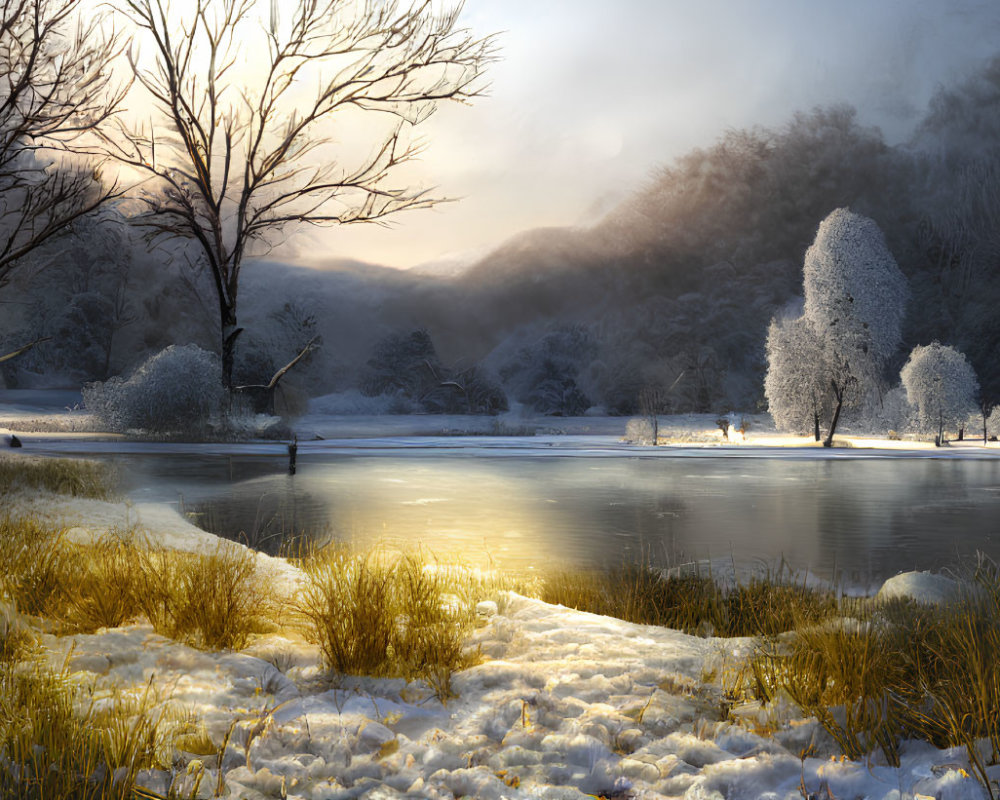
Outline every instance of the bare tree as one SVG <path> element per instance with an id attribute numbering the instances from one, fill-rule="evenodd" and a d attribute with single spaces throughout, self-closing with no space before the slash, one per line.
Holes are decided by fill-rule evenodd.
<path id="1" fill-rule="evenodd" d="M 429 207 L 438 201 L 425 189 L 390 183 L 400 166 L 413 159 L 421 149 L 408 138 L 409 129 L 427 120 L 441 100 L 467 102 L 483 93 L 482 74 L 496 54 L 494 37 L 477 38 L 458 24 L 460 7 L 435 16 L 430 0 L 296 0 L 290 18 L 282 20 L 276 0 L 271 1 L 268 21 L 257 21 L 255 0 L 196 0 L 193 12 L 180 19 L 166 0 L 121 0 L 120 9 L 139 30 L 129 58 L 136 78 L 151 97 L 160 117 L 146 126 L 123 126 L 114 156 L 151 178 L 143 198 L 152 235 L 194 239 L 213 274 L 219 313 L 224 382 L 232 387 L 233 348 L 238 335 L 239 280 L 246 256 L 253 248 L 270 247 L 289 224 L 325 225 L 379 222 L 404 209 Z M 350 147 L 332 147 L 333 138 L 374 118 L 388 122 L 365 154 L 352 153 Z M 243 57 L 240 48 L 256 46 L 251 60 Z"/>
<path id="2" fill-rule="evenodd" d="M 104 15 L 90 13 L 85 21 L 79 13 L 83 0 L 0 0 L 0 287 L 7 283 L 18 261 L 64 231 L 68 223 L 88 213 L 119 193 L 116 184 L 105 185 L 94 162 L 72 155 L 80 143 L 96 134 L 118 110 L 127 87 L 115 83 L 110 66 L 120 51 L 119 37 L 106 31 Z"/>

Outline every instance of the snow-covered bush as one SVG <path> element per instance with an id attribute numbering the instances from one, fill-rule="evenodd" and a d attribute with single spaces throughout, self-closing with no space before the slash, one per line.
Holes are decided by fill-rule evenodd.
<path id="1" fill-rule="evenodd" d="M 644 445 L 655 445 L 657 442 L 657 428 L 654 418 L 644 416 L 631 418 L 627 421 L 624 441 L 631 444 Z"/>
<path id="2" fill-rule="evenodd" d="M 938 438 L 942 437 L 946 426 L 958 427 L 964 423 L 975 409 L 975 401 L 979 388 L 975 373 L 965 356 L 954 348 L 935 341 L 928 346 L 916 346 L 899 374 L 910 404 L 916 407 L 916 415 L 918 426 L 922 432 L 937 432 Z"/>
<path id="3" fill-rule="evenodd" d="M 908 399 L 905 387 L 897 385 L 883 396 L 881 403 L 875 405 L 871 412 L 864 421 L 866 428 L 871 432 L 884 434 L 890 431 L 905 431 L 915 427 L 915 410 Z"/>
<path id="4" fill-rule="evenodd" d="M 140 430 L 152 433 L 198 433 L 203 431 L 211 420 L 222 414 L 226 395 L 222 385 L 221 363 L 219 357 L 194 345 L 177 346 L 172 345 L 147 360 L 126 379 L 114 377 L 106 381 L 87 384 L 83 389 L 83 399 L 88 410 L 97 416 L 108 429 L 117 432 Z"/>

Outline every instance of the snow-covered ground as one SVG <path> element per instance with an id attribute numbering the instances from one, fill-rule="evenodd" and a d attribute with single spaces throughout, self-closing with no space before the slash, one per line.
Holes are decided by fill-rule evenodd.
<path id="1" fill-rule="evenodd" d="M 85 680 L 142 691 L 148 680 L 199 716 L 215 743 L 237 722 L 221 763 L 230 797 L 346 798 L 587 798 L 801 798 L 801 786 L 812 796 L 840 798 L 984 798 L 984 790 L 970 777 L 962 750 L 938 751 L 917 742 L 904 746 L 901 768 L 890 768 L 876 758 L 866 763 L 842 760 L 814 720 L 797 718 L 791 706 L 735 709 L 744 724 L 722 721 L 721 688 L 709 680 L 747 651 L 746 641 L 695 638 L 673 631 L 624 623 L 509 594 L 476 633 L 471 645 L 481 647 L 484 662 L 455 676 L 457 697 L 444 706 L 423 687 L 396 680 L 346 679 L 334 684 L 323 674 L 315 647 L 273 636 L 240 653 L 202 653 L 172 642 L 138 626 L 48 642 L 58 664 L 73 646 L 69 664 Z M 173 777 L 166 772 L 143 775 L 147 787 L 163 792 Z M 207 786 L 216 786 L 217 759 L 206 759 Z M 812 745 L 816 754 L 800 757 Z"/>
<path id="2" fill-rule="evenodd" d="M 814 719 L 802 719 L 791 703 L 737 707 L 727 719 L 723 702 L 723 681 L 751 649 L 749 640 L 701 638 L 570 610 L 514 594 L 504 594 L 481 606 L 481 623 L 468 645 L 481 653 L 481 663 L 454 676 L 456 697 L 444 705 L 421 683 L 361 678 L 333 679 L 323 671 L 318 650 L 292 633 L 263 637 L 241 653 L 203 653 L 162 637 L 143 624 L 63 638 L 45 636 L 53 665 L 68 663 L 80 681 L 95 685 L 98 695 L 113 688 L 141 695 L 149 683 L 175 707 L 192 712 L 215 744 L 233 729 L 220 764 L 229 797 L 238 798 L 527 798 L 778 798 L 855 798 L 980 800 L 986 793 L 971 777 L 963 750 L 939 751 L 917 742 L 904 746 L 901 768 L 889 768 L 877 756 L 864 763 L 844 760 Z M 75 527 L 75 539 L 127 526 L 156 542 L 187 550 L 211 550 L 216 542 L 165 506 L 14 496 L 7 507 Z M 207 798 L 218 784 L 218 758 L 186 753 L 174 772 L 147 772 L 141 778 L 154 792 L 191 781 L 204 767 L 200 796 Z M 290 564 L 260 556 L 260 566 L 278 577 L 287 596 L 294 593 L 299 576 Z"/>

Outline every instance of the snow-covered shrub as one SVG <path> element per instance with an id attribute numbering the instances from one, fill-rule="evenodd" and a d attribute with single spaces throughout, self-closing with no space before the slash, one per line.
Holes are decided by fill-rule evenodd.
<path id="1" fill-rule="evenodd" d="M 646 445 L 656 445 L 657 429 L 653 418 L 644 416 L 631 418 L 627 421 L 624 441 L 631 444 Z"/>
<path id="2" fill-rule="evenodd" d="M 88 410 L 97 416 L 108 429 L 117 432 L 140 430 L 152 433 L 197 433 L 203 431 L 211 420 L 221 415 L 225 401 L 220 358 L 194 345 L 177 346 L 172 345 L 147 360 L 126 379 L 114 377 L 106 381 L 87 384 L 83 389 L 84 402 Z"/>
<path id="3" fill-rule="evenodd" d="M 975 408 L 975 399 L 979 388 L 975 373 L 965 356 L 954 348 L 935 341 L 929 345 L 915 347 L 900 374 L 909 402 L 915 407 L 918 426 L 924 432 L 937 431 L 938 437 L 943 436 L 945 426 L 956 427 L 963 425 Z"/>
<path id="4" fill-rule="evenodd" d="M 859 422 L 864 429 L 871 433 L 885 434 L 889 431 L 901 432 L 913 429 L 916 425 L 915 418 L 915 410 L 908 400 L 905 387 L 897 386 L 884 394 L 879 403 L 873 403 L 871 408 Z"/>
<path id="5" fill-rule="evenodd" d="M 996 406 L 986 421 L 987 432 L 989 437 L 995 437 L 1000 436 L 1000 406 Z"/>

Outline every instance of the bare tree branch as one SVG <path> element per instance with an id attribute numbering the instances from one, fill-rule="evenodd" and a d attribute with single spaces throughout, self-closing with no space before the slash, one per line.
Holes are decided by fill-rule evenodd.
<path id="1" fill-rule="evenodd" d="M 483 71 L 496 57 L 495 37 L 477 38 L 458 24 L 460 6 L 436 16 L 429 0 L 296 0 L 286 20 L 272 1 L 269 20 L 260 25 L 252 13 L 257 0 L 196 0 L 194 9 L 179 20 L 167 0 L 119 0 L 118 8 L 138 30 L 129 58 L 136 82 L 146 90 L 161 118 L 146 128 L 121 124 L 106 153 L 148 176 L 143 219 L 155 236 L 184 237 L 197 241 L 214 276 L 223 342 L 236 326 L 240 273 L 247 253 L 271 247 L 289 224 L 325 225 L 382 222 L 395 213 L 441 202 L 424 188 L 390 184 L 400 166 L 415 159 L 421 148 L 407 140 L 408 130 L 428 119 L 439 101 L 470 102 L 484 93 Z M 390 122 L 367 154 L 332 153 L 333 133 L 369 112 Z M 251 79 L 240 79 L 235 66 L 248 42 L 258 42 L 252 68 L 240 67 Z M 230 362 L 223 367 L 227 385 L 232 385 Z"/>
<path id="2" fill-rule="evenodd" d="M 81 0 L 0 0 L 0 286 L 5 285 L 18 261 L 63 231 L 68 224 L 121 194 L 118 183 L 103 183 L 99 166 L 75 155 L 86 141 L 98 137 L 120 107 L 128 86 L 115 84 L 110 66 L 122 49 L 121 36 L 106 30 L 106 15 L 92 14 L 85 20 L 80 16 Z"/>
<path id="3" fill-rule="evenodd" d="M 0 363 L 13 359 L 29 351 L 37 345 L 44 342 L 51 340 L 51 337 L 42 337 L 31 342 L 11 352 L 1 355 L 0 356 Z"/>

